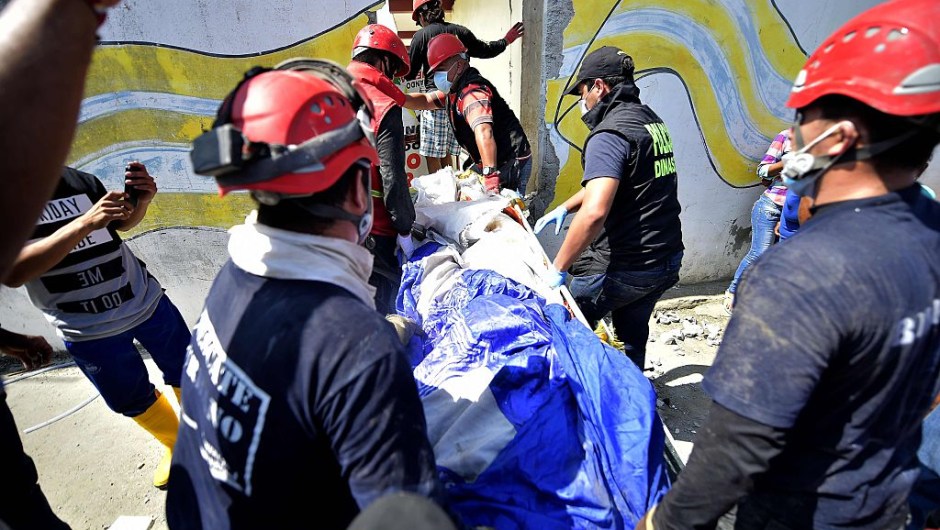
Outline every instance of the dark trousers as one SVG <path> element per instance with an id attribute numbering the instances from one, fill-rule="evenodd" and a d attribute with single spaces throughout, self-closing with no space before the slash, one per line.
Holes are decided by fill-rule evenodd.
<path id="1" fill-rule="evenodd" d="M 370 235 L 366 246 L 374 256 L 373 271 L 368 283 L 376 288 L 376 293 L 374 299 L 377 311 L 383 315 L 396 314 L 396 301 L 401 282 L 402 270 L 396 255 L 397 242 L 395 236 L 388 236 Z"/>
<path id="2" fill-rule="evenodd" d="M 164 383 L 179 388 L 184 358 L 192 334 L 176 306 L 164 294 L 151 317 L 139 325 L 123 333 L 110 337 L 88 341 L 74 342 L 65 341 L 66 348 L 86 377 L 90 380 L 113 411 L 131 417 L 144 413 L 156 400 L 155 387 L 150 381 L 147 369 L 134 343 L 134 338 L 148 351 L 163 375 Z"/>
<path id="3" fill-rule="evenodd" d="M 624 343 L 627 356 L 642 370 L 644 369 L 646 344 L 649 336 L 649 320 L 656 303 L 664 292 L 678 282 L 683 252 L 678 252 L 659 265 L 647 269 L 611 270 L 603 274 L 574 276 L 569 287 L 572 295 L 593 328 L 599 320 L 610 313 L 617 336 Z"/>
<path id="4" fill-rule="evenodd" d="M 3 493 L 0 497 L 0 520 L 12 530 L 70 530 L 69 526 L 59 519 L 53 512 L 38 483 L 38 476 L 36 468 L 32 460 L 24 451 L 14 418 L 7 404 L 5 391 L 0 387 L 0 453 L 4 458 L 3 475 Z"/>

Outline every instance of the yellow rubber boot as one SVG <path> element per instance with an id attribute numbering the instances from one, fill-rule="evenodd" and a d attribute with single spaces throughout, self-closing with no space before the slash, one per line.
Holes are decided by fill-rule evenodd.
<path id="1" fill-rule="evenodd" d="M 171 386 L 176 397 L 180 412 L 182 411 L 181 391 L 180 387 Z"/>
<path id="2" fill-rule="evenodd" d="M 165 446 L 166 450 L 155 472 L 153 482 L 154 486 L 161 489 L 165 488 L 168 481 L 172 456 L 172 450 L 176 442 L 179 420 L 167 397 L 158 391 L 157 401 L 141 414 L 132 418 L 141 426 Z"/>

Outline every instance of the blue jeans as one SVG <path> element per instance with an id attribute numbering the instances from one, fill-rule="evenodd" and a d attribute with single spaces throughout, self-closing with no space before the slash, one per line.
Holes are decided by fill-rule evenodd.
<path id="1" fill-rule="evenodd" d="M 911 521 L 907 528 L 911 530 L 922 530 L 931 512 L 940 517 L 940 408 L 936 408 L 923 422 L 922 442 L 918 454 L 921 472 L 912 489 L 909 501 L 911 514 Z"/>
<path id="2" fill-rule="evenodd" d="M 521 163 L 519 170 L 519 187 L 517 191 L 520 195 L 525 196 L 528 182 L 531 174 L 533 163 L 531 157 Z"/>
<path id="3" fill-rule="evenodd" d="M 179 387 L 185 355 L 192 335 L 179 311 L 165 295 L 160 299 L 153 315 L 141 324 L 115 336 L 87 341 L 73 342 L 65 341 L 66 348 L 84 374 L 95 386 L 109 407 L 114 411 L 129 417 L 137 416 L 145 411 L 156 401 L 155 388 L 150 381 L 145 364 L 133 342 L 135 338 L 147 350 L 162 373 L 164 381 L 167 385 Z"/>
<path id="4" fill-rule="evenodd" d="M 641 270 L 610 270 L 605 274 L 574 276 L 569 287 L 572 295 L 592 327 L 610 312 L 617 337 L 624 342 L 626 355 L 643 371 L 645 363 L 645 353 L 649 332 L 649 320 L 656 303 L 664 292 L 678 282 L 683 252 L 678 252 L 658 266 Z"/>
<path id="5" fill-rule="evenodd" d="M 741 277 L 746 269 L 758 259 L 773 243 L 775 238 L 774 229 L 776 224 L 780 219 L 782 208 L 766 196 L 762 194 L 754 204 L 751 214 L 752 232 L 750 249 L 739 265 L 728 289 L 730 293 L 735 293 Z"/>

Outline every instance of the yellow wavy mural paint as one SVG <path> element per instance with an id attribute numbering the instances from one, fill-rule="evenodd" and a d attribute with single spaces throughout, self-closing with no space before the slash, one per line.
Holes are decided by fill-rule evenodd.
<path id="1" fill-rule="evenodd" d="M 271 66 L 292 57 L 320 57 L 347 64 L 354 35 L 369 21 L 363 13 L 332 29 L 305 41 L 278 51 L 249 56 L 225 57 L 149 44 L 117 44 L 101 46 L 96 50 L 86 86 L 86 101 L 117 99 L 126 94 L 137 95 L 142 94 L 165 95 L 166 100 L 179 99 L 179 108 L 146 108 L 147 97 L 128 105 L 113 104 L 114 109 L 90 116 L 79 125 L 68 163 L 97 161 L 110 167 L 121 163 L 121 153 L 135 146 L 185 145 L 211 126 L 215 107 L 247 70 L 256 65 Z M 254 204 L 247 194 L 237 194 L 221 200 L 212 193 L 164 192 L 156 196 L 145 219 L 131 234 L 171 226 L 228 227 L 241 221 Z M 193 100 L 202 105 L 198 112 L 185 106 Z M 168 176 L 155 172 L 158 183 Z"/>
<path id="2" fill-rule="evenodd" d="M 584 55 L 601 46 L 612 45 L 628 51 L 635 59 L 638 78 L 650 73 L 675 73 L 688 90 L 693 112 L 714 168 L 724 181 L 733 186 L 754 185 L 755 151 L 766 146 L 754 145 L 754 138 L 771 137 L 789 124 L 782 117 L 782 105 L 789 83 L 805 59 L 789 28 L 770 0 L 624 0 L 612 1 L 574 0 L 575 16 L 564 32 L 565 65 L 562 77 L 548 81 L 546 119 L 549 124 L 557 123 L 557 132 L 574 145 L 568 148 L 567 157 L 557 181 L 554 205 L 580 188 L 580 148 L 588 132 L 576 109 L 561 117 L 575 102 L 575 98 L 560 99 L 564 88 L 574 76 Z"/>

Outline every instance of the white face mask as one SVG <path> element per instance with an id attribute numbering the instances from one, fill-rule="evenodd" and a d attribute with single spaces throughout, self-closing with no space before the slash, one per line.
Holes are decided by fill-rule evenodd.
<path id="1" fill-rule="evenodd" d="M 579 100 L 580 111 L 582 116 L 583 116 L 588 113 L 590 109 L 587 107 L 587 103 L 584 99 L 580 99 L 582 100 Z"/>
<path id="2" fill-rule="evenodd" d="M 834 158 L 827 155 L 818 157 L 811 154 L 808 151 L 839 129 L 841 122 L 832 126 L 811 142 L 792 154 L 785 162 L 781 174 L 782 182 L 795 194 L 802 197 L 811 197 L 815 196 L 816 183 L 819 177 L 840 158 Z M 794 124 L 794 132 L 796 143 L 802 143 L 802 136 L 799 124 Z"/>

